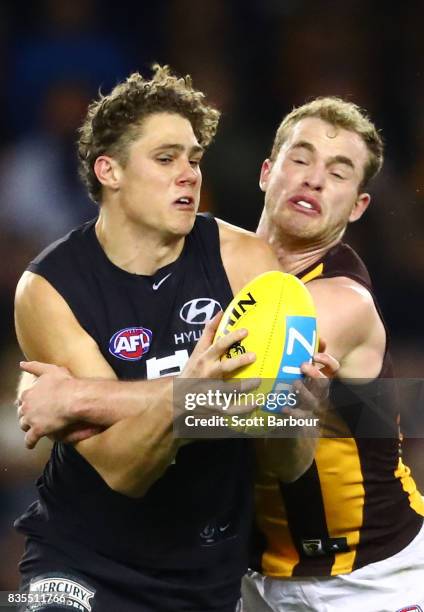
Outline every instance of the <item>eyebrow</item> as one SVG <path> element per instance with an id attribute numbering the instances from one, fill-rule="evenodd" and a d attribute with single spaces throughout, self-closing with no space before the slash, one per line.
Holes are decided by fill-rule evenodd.
<path id="1" fill-rule="evenodd" d="M 354 170 L 355 166 L 352 160 L 349 158 L 345 156 L 341 155 L 335 155 L 329 162 L 329 164 L 336 163 L 344 164 L 348 166 Z"/>
<path id="2" fill-rule="evenodd" d="M 163 150 L 172 150 L 176 152 L 183 152 L 187 149 L 183 145 L 174 143 L 165 143 L 154 149 L 153 152 L 159 152 Z M 189 154 L 196 154 L 204 152 L 204 148 L 199 145 L 195 145 L 189 149 Z"/>
<path id="3" fill-rule="evenodd" d="M 343 164 L 348 166 L 354 170 L 355 166 L 353 162 L 349 157 L 342 155 L 335 155 L 329 159 L 326 165 L 328 166 L 332 164 L 337 163 Z M 291 150 L 299 148 L 304 148 L 312 153 L 316 153 L 316 149 L 313 144 L 307 141 L 298 141 L 291 146 L 290 149 Z"/>
<path id="4" fill-rule="evenodd" d="M 290 149 L 292 150 L 298 148 L 304 148 L 308 150 L 313 153 L 317 150 L 316 149 L 310 142 L 306 141 L 298 141 L 291 145 Z"/>

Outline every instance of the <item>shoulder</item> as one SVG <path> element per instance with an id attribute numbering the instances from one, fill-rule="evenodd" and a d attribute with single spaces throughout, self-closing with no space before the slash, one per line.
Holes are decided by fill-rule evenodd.
<path id="1" fill-rule="evenodd" d="M 15 306 L 18 311 L 25 307 L 29 307 L 32 305 L 45 300 L 47 306 L 50 301 L 54 301 L 56 296 L 59 297 L 59 295 L 48 281 L 40 275 L 29 270 L 26 270 L 19 279 L 16 289 L 15 298 Z"/>
<path id="2" fill-rule="evenodd" d="M 256 235 L 252 232 L 247 230 L 229 223 L 218 218 L 215 218 L 217 223 L 221 240 L 231 240 L 237 237 L 253 237 Z"/>
<path id="3" fill-rule="evenodd" d="M 94 225 L 95 219 L 80 226 L 75 228 L 45 248 L 29 265 L 29 270 L 36 271 L 45 267 L 47 268 L 52 265 L 66 265 L 66 262 L 73 257 L 76 253 L 80 252 L 81 246 L 87 234 Z"/>
<path id="4" fill-rule="evenodd" d="M 365 264 L 358 254 L 347 243 L 339 242 L 330 249 L 325 255 L 322 260 L 323 266 L 323 276 L 326 278 L 349 278 L 355 280 L 361 285 L 370 289 L 372 284 L 369 273 Z"/>
<path id="5" fill-rule="evenodd" d="M 313 295 L 318 299 L 326 302 L 330 305 L 338 305 L 343 304 L 347 307 L 351 306 L 360 311 L 371 309 L 375 309 L 374 300 L 369 290 L 358 282 L 348 277 L 340 276 L 327 278 L 317 278 L 307 283 L 308 288 Z"/>
<path id="6" fill-rule="evenodd" d="M 60 358 L 59 352 L 56 347 L 59 338 L 63 338 L 67 341 L 60 349 L 64 355 L 72 344 L 76 330 L 78 334 L 82 331 L 75 318 L 68 304 L 47 280 L 38 274 L 26 271 L 18 282 L 15 299 L 15 322 L 17 338 L 24 353 L 32 359 L 37 359 L 43 361 L 52 361 L 61 365 L 66 365 Z"/>
<path id="7" fill-rule="evenodd" d="M 57 317 L 62 316 L 64 311 L 69 310 L 64 300 L 48 281 L 39 275 L 28 270 L 23 273 L 18 282 L 15 294 L 15 323 L 17 336 L 20 341 L 22 336 L 26 336 L 30 332 L 31 328 L 41 328 L 49 323 L 53 324 Z"/>
<path id="8" fill-rule="evenodd" d="M 236 249 L 239 253 L 243 253 L 245 257 L 254 256 L 259 256 L 268 260 L 270 264 L 275 265 L 274 269 L 279 269 L 280 267 L 273 249 L 261 238 L 254 233 L 221 220 L 217 218 L 221 246 L 221 250 Z"/>
<path id="9" fill-rule="evenodd" d="M 57 290 L 57 286 L 70 281 L 69 272 L 75 269 L 73 254 L 76 229 L 72 231 L 48 246 L 32 260 L 18 282 L 15 295 L 15 310 L 16 316 L 26 313 L 31 314 L 31 310 L 40 302 L 46 312 L 50 305 L 64 301 Z"/>
<path id="10" fill-rule="evenodd" d="M 57 316 L 63 317 L 71 312 L 69 307 L 62 296 L 58 292 L 45 278 L 28 270 L 23 273 L 23 274 L 18 282 L 15 295 L 15 316 L 17 333 L 23 325 L 39 325 L 41 321 L 49 322 L 53 322 Z"/>
<path id="11" fill-rule="evenodd" d="M 309 282 L 307 286 L 314 300 L 317 312 L 320 335 L 328 342 L 328 349 L 341 363 L 341 372 L 346 371 L 345 364 L 352 363 L 352 355 L 361 355 L 365 363 L 365 355 L 373 353 L 376 365 L 381 360 L 384 353 L 386 342 L 386 334 L 385 329 L 371 294 L 363 285 L 347 277 L 337 277 L 317 279 Z M 354 371 L 359 371 L 356 362 Z M 374 368 L 378 372 L 378 365 Z"/>
<path id="12" fill-rule="evenodd" d="M 64 366 L 68 368 L 77 376 L 94 376 L 109 377 L 114 376 L 112 371 L 103 358 L 96 342 L 80 325 L 68 304 L 64 299 L 46 279 L 27 270 L 19 281 L 16 293 L 15 308 L 15 314 L 16 332 L 20 347 L 27 358 Z"/>
<path id="13" fill-rule="evenodd" d="M 345 333 L 346 328 L 352 328 L 352 333 L 359 337 L 367 332 L 367 328 L 379 322 L 380 318 L 372 296 L 366 288 L 357 282 L 347 277 L 335 277 L 314 280 L 306 284 L 312 295 L 320 317 L 326 319 L 330 319 L 338 325 L 341 332 Z"/>
<path id="14" fill-rule="evenodd" d="M 228 275 L 232 289 L 235 292 L 242 288 L 245 284 L 261 273 L 272 270 L 279 270 L 280 266 L 277 258 L 271 247 L 259 237 L 253 233 L 218 219 L 217 220 L 220 238 L 220 246 L 223 263 Z"/>

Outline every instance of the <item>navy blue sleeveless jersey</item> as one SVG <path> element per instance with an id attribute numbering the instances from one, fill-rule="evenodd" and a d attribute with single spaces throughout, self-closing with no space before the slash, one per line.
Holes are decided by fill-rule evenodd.
<path id="1" fill-rule="evenodd" d="M 171 610 L 200 612 L 233 609 L 239 594 L 239 581 L 247 566 L 247 542 L 252 510 L 252 458 L 247 440 L 232 439 L 193 442 L 179 450 L 176 461 L 141 499 L 132 499 L 111 490 L 92 467 L 72 446 L 56 443 L 43 474 L 37 483 L 39 498 L 16 523 L 17 529 L 28 536 L 28 547 L 20 568 L 25 576 L 47 565 L 44 558 L 69 559 L 79 570 L 99 583 L 115 584 L 118 589 L 136 592 L 137 606 L 124 605 L 124 610 L 157 611 Z M 64 298 L 82 327 L 97 343 L 104 357 L 121 380 L 143 379 L 179 373 L 200 336 L 205 323 L 221 308 L 225 308 L 233 296 L 220 256 L 218 226 L 212 217 L 198 214 L 193 230 L 187 237 L 180 258 L 150 276 L 131 274 L 117 267 L 108 260 L 96 237 L 93 221 L 83 225 L 49 247 L 29 265 L 29 270 L 44 277 Z"/>

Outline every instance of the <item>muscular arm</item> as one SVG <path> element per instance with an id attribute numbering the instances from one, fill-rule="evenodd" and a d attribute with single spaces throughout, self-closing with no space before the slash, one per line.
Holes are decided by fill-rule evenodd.
<path id="1" fill-rule="evenodd" d="M 372 379 L 378 376 L 381 369 L 386 343 L 386 335 L 385 330 L 370 293 L 362 286 L 350 279 L 342 277 L 319 279 L 312 281 L 307 285 L 313 297 L 317 310 L 319 335 L 326 339 L 328 352 L 340 362 L 339 378 L 355 378 Z"/>
<path id="2" fill-rule="evenodd" d="M 74 385 L 75 403 L 69 406 L 74 418 L 83 419 L 88 404 L 95 408 L 101 404 L 100 412 L 113 412 L 125 405 L 127 418 L 103 432 L 77 444 L 76 448 L 93 466 L 112 488 L 118 488 L 122 478 L 121 470 L 127 470 L 130 475 L 132 467 L 128 449 L 138 448 L 140 460 L 140 473 L 144 473 L 143 482 L 139 482 L 141 493 L 163 471 L 175 454 L 177 446 L 170 433 L 172 428 L 172 413 L 170 385 L 169 381 L 161 381 L 161 387 L 153 403 L 153 391 L 146 395 L 147 383 L 143 381 L 131 383 L 118 383 L 113 371 L 102 356 L 96 343 L 79 325 L 68 305 L 50 284 L 40 276 L 26 272 L 19 283 L 16 298 L 16 329 L 21 348 L 29 358 L 53 363 L 65 367 L 74 375 L 80 377 L 98 377 L 104 380 L 80 381 L 70 378 L 58 392 L 66 391 L 66 383 Z M 79 409 L 80 395 L 83 399 L 84 409 Z M 132 412 L 137 413 L 137 417 L 128 416 Z M 32 435 L 37 435 L 37 431 L 32 431 Z"/>
<path id="3" fill-rule="evenodd" d="M 76 385 L 72 391 L 73 401 L 77 406 L 79 389 L 87 400 L 91 393 L 93 405 L 99 401 L 126 407 L 126 416 L 106 430 L 76 444 L 76 448 L 98 472 L 111 488 L 128 495 L 136 497 L 142 496 L 173 460 L 181 442 L 173 438 L 172 429 L 174 416 L 172 398 L 172 380 L 162 381 L 155 395 L 151 391 L 147 399 L 141 397 L 150 381 L 124 382 L 112 380 L 114 373 L 102 357 L 96 343 L 79 325 L 67 304 L 49 283 L 37 275 L 26 272 L 18 287 L 16 299 L 16 324 L 19 341 L 24 352 L 29 358 L 51 362 L 66 368 L 76 376 L 101 376 L 103 380 L 76 380 L 53 367 L 53 373 L 44 373 L 36 384 L 37 389 L 29 389 L 22 394 L 21 421 L 26 419 L 26 403 L 31 403 L 31 394 L 39 397 L 43 395 L 43 387 L 50 394 L 67 392 L 66 384 Z M 250 362 L 254 356 L 248 353 L 221 365 L 219 358 L 231 343 L 241 339 L 245 334 L 241 329 L 227 336 L 211 347 L 217 321 L 209 324 L 189 362 L 189 374 L 193 377 L 207 377 L 220 378 L 225 370 L 229 372 Z M 27 445 L 34 446 L 38 433 L 33 427 Z M 58 388 L 55 384 L 55 375 L 62 382 Z M 48 397 L 47 406 L 51 405 L 55 398 Z M 136 416 L 128 416 L 132 409 Z"/>
<path id="4" fill-rule="evenodd" d="M 238 291 L 253 278 L 268 270 L 280 270 L 280 265 L 272 248 L 256 235 L 219 220 L 222 260 L 234 292 Z M 262 470 L 274 474 L 283 482 L 292 482 L 301 476 L 310 466 L 314 456 L 316 445 L 316 437 L 306 437 L 260 439 L 256 440 L 256 455 L 258 464 Z M 326 375 L 331 375 L 338 369 L 338 362 L 325 354 L 320 361 L 324 367 Z M 316 379 L 325 380 L 325 375 L 316 367 L 309 364 L 304 364 L 304 373 Z M 310 409 L 319 403 L 318 395 L 308 394 L 307 403 Z"/>
<path id="5" fill-rule="evenodd" d="M 22 350 L 27 358 L 50 363 L 67 368 L 74 376 L 94 379 L 81 381 L 70 377 L 57 394 L 58 419 L 51 430 L 79 421 L 88 422 L 102 426 L 108 426 L 125 417 L 133 416 L 144 410 L 166 383 L 162 380 L 129 382 L 127 389 L 117 383 L 115 373 L 103 357 L 96 342 L 81 327 L 66 302 L 54 288 L 41 276 L 26 271 L 18 284 L 15 303 L 15 321 L 17 337 Z M 33 377 L 25 373 L 19 387 L 20 393 L 32 384 Z"/>
<path id="6" fill-rule="evenodd" d="M 256 450 L 257 464 L 262 472 L 274 474 L 281 482 L 292 482 L 296 480 L 309 468 L 313 460 L 320 432 L 319 427 L 313 428 L 305 427 L 303 431 L 299 431 L 296 437 L 284 439 L 272 438 L 256 440 Z M 301 418 L 314 416 L 319 417 L 319 413 L 325 412 L 328 407 L 328 378 L 332 378 L 338 370 L 339 365 L 336 359 L 326 353 L 317 353 L 314 357 L 314 363 L 304 363 L 301 367 L 302 372 L 306 378 L 307 383 L 303 383 L 297 387 L 299 407 L 292 411 L 293 415 Z M 325 350 L 325 344 L 321 341 L 319 350 Z"/>

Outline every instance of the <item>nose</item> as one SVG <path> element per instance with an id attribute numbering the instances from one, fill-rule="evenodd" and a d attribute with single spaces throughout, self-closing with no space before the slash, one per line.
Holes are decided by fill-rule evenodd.
<path id="1" fill-rule="evenodd" d="M 177 180 L 177 184 L 182 185 L 186 184 L 193 185 L 198 181 L 199 177 L 198 166 L 193 167 L 188 159 L 185 159 L 181 161 L 178 170 L 178 174 L 176 180 Z"/>
<path id="2" fill-rule="evenodd" d="M 305 186 L 312 190 L 320 192 L 323 189 L 325 181 L 325 168 L 319 164 L 311 164 L 306 167 L 305 172 L 303 183 Z"/>

